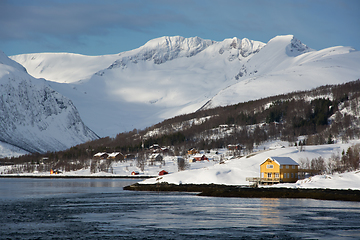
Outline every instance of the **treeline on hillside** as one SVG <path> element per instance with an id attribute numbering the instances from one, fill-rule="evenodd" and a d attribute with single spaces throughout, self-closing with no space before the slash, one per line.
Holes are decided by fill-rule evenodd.
<path id="1" fill-rule="evenodd" d="M 311 160 L 307 159 L 301 159 L 299 164 L 301 169 L 307 169 L 314 173 L 318 174 L 322 174 L 327 173 L 331 174 L 336 172 L 341 173 L 348 171 L 353 171 L 359 169 L 360 165 L 360 144 L 355 145 L 351 146 L 345 151 L 344 149 L 341 154 L 337 153 L 333 153 L 330 159 L 327 161 L 322 157 L 315 158 Z"/>
<path id="2" fill-rule="evenodd" d="M 166 133 L 171 133 L 173 125 L 180 122 L 186 122 L 192 119 L 197 119 L 208 117 L 202 124 L 198 125 L 194 124 L 187 128 L 181 131 L 185 136 L 185 141 L 177 146 L 185 149 L 192 147 L 197 147 L 201 149 L 207 149 L 224 147 L 228 144 L 240 144 L 246 147 L 250 152 L 253 144 L 258 144 L 269 139 L 274 139 L 279 138 L 295 143 L 298 136 L 306 135 L 309 137 L 301 144 L 317 144 L 332 143 L 334 137 L 340 135 L 345 140 L 351 139 L 360 136 L 359 125 L 359 121 L 357 117 L 347 113 L 339 113 L 339 107 L 343 108 L 351 105 L 351 111 L 358 116 L 360 89 L 360 80 L 346 84 L 334 86 L 325 86 L 311 91 L 303 92 L 299 92 L 242 103 L 231 106 L 205 110 L 186 115 L 179 116 L 165 121 L 156 125 L 149 129 L 150 130 L 157 128 Z M 222 125 L 226 125 L 233 128 L 232 133 L 220 138 L 212 139 L 208 136 L 215 134 L 213 130 Z M 335 119 L 328 119 L 335 113 Z"/>
<path id="3" fill-rule="evenodd" d="M 73 161 L 76 166 L 76 161 L 80 161 L 82 165 L 97 152 L 104 152 L 141 153 L 154 143 L 164 146 L 173 146 L 173 154 L 182 155 L 190 148 L 196 148 L 205 150 L 225 147 L 229 144 L 238 144 L 250 153 L 254 145 L 270 139 L 279 139 L 286 140 L 295 144 L 298 136 L 309 136 L 300 144 L 317 144 L 332 143 L 334 138 L 339 136 L 344 140 L 360 137 L 359 109 L 360 91 L 360 79 L 346 84 L 323 86 L 310 91 L 295 92 L 237 104 L 229 106 L 198 111 L 193 113 L 179 116 L 166 120 L 144 130 L 136 130 L 117 134 L 114 138 L 107 137 L 81 144 L 64 151 L 49 153 L 44 155 L 32 154 L 10 159 L 4 159 L 0 161 L 17 163 L 36 162 L 44 156 L 48 157 L 50 161 L 58 162 L 63 161 Z M 354 114 L 338 112 L 339 108 L 349 107 Z M 150 137 L 146 134 L 156 129 L 158 133 Z M 193 119 L 203 119 L 203 122 L 194 122 Z M 175 125 L 183 127 L 174 129 Z M 335 114 L 334 120 L 329 118 Z"/>

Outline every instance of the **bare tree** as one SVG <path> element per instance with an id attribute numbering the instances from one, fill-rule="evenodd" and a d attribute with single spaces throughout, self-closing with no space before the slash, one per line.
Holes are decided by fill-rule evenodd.
<path id="1" fill-rule="evenodd" d="M 144 171 L 146 163 L 146 159 L 143 154 L 139 154 L 139 155 L 136 159 L 136 165 L 141 171 L 142 172 Z"/>
<path id="2" fill-rule="evenodd" d="M 178 171 L 183 171 L 189 168 L 190 167 L 188 162 L 183 158 L 178 157 L 177 160 L 178 167 Z"/>

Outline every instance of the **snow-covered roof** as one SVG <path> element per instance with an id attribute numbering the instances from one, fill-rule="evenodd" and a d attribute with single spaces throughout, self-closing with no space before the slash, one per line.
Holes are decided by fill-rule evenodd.
<path id="1" fill-rule="evenodd" d="M 154 148 L 159 148 L 161 147 L 157 144 L 154 144 L 148 148 L 151 148 L 149 149 Z"/>
<path id="2" fill-rule="evenodd" d="M 269 157 L 269 158 L 277 163 L 277 164 L 282 165 L 300 165 L 292 159 L 293 158 L 287 157 Z M 265 162 L 266 162 L 267 159 L 260 164 L 261 165 Z"/>
<path id="3" fill-rule="evenodd" d="M 108 153 L 103 152 L 100 152 L 95 154 L 94 153 L 94 157 L 101 156 Z"/>
<path id="4" fill-rule="evenodd" d="M 110 157 L 115 157 L 120 154 L 123 155 L 122 153 L 118 152 L 112 152 L 114 153 L 110 153 L 109 156 Z"/>
<path id="5" fill-rule="evenodd" d="M 161 154 L 159 153 L 154 153 L 150 155 L 150 158 L 155 158 L 159 156 L 160 155 L 161 157 Z"/>

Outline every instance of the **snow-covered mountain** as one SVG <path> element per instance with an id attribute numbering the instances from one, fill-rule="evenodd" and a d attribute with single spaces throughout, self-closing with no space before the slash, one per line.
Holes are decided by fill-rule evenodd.
<path id="1" fill-rule="evenodd" d="M 65 53 L 61 54 L 50 53 L 17 55 L 10 57 L 24 66 L 32 76 L 48 79 L 52 88 L 71 99 L 79 111 L 82 118 L 87 125 L 101 136 L 112 136 L 119 132 L 133 130 L 133 128 L 143 128 L 167 118 L 201 109 L 232 104 L 298 90 L 305 90 L 327 84 L 337 84 L 360 79 L 360 53 L 351 47 L 333 47 L 318 51 L 311 49 L 291 35 L 273 37 L 267 44 L 252 40 L 235 38 L 217 42 L 200 38 L 166 37 L 155 39 L 136 49 L 118 54 L 93 57 Z"/>
<path id="2" fill-rule="evenodd" d="M 63 150 L 80 143 L 99 138 L 98 136 L 83 123 L 78 112 L 72 102 L 68 99 L 49 87 L 46 81 L 42 79 L 36 79 L 29 75 L 24 67 L 7 57 L 4 53 L 0 51 L 0 142 L 9 144 L 30 152 L 42 152 Z M 7 144 L 1 144 L 2 148 Z"/>

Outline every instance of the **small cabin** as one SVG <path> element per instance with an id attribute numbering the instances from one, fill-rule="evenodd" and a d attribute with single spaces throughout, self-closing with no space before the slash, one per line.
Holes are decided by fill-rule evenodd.
<path id="1" fill-rule="evenodd" d="M 58 174 L 62 173 L 60 170 L 56 170 L 50 169 L 50 174 Z"/>
<path id="2" fill-rule="evenodd" d="M 239 144 L 229 144 L 227 147 L 227 148 L 229 151 L 240 150 L 242 149 L 242 146 Z"/>
<path id="3" fill-rule="evenodd" d="M 198 151 L 194 148 L 192 148 L 188 150 L 188 155 L 193 155 L 198 153 Z"/>
<path id="4" fill-rule="evenodd" d="M 44 157 L 40 159 L 39 162 L 41 164 L 45 163 L 49 161 L 49 158 L 48 157 Z"/>
<path id="5" fill-rule="evenodd" d="M 107 159 L 109 155 L 110 154 L 108 154 L 104 152 L 100 152 L 95 154 L 94 154 L 93 158 L 96 159 Z"/>
<path id="6" fill-rule="evenodd" d="M 283 183 L 295 183 L 298 179 L 298 168 L 299 164 L 289 157 L 270 157 L 260 164 L 260 182 L 264 184 Z"/>
<path id="7" fill-rule="evenodd" d="M 122 160 L 124 160 L 124 155 L 122 153 L 118 152 L 114 152 L 109 154 L 108 155 L 107 159 Z"/>
<path id="8" fill-rule="evenodd" d="M 209 161 L 209 158 L 207 157 L 203 154 L 199 154 L 195 155 L 191 160 L 190 158 L 190 162 L 204 161 L 205 160 Z"/>
<path id="9" fill-rule="evenodd" d="M 161 147 L 157 144 L 153 144 L 153 145 L 149 147 L 150 148 L 148 149 L 154 153 L 159 153 L 161 151 Z"/>
<path id="10" fill-rule="evenodd" d="M 153 153 L 149 158 L 148 161 L 152 163 L 161 162 L 159 163 L 163 162 L 163 156 L 161 154 L 157 153 Z"/>
<path id="11" fill-rule="evenodd" d="M 163 170 L 161 171 L 160 171 L 158 175 L 160 176 L 168 174 L 168 172 L 164 170 Z"/>
<path id="12" fill-rule="evenodd" d="M 161 152 L 166 153 L 170 152 L 169 151 L 169 148 L 167 147 L 161 147 L 160 151 L 161 149 Z"/>

